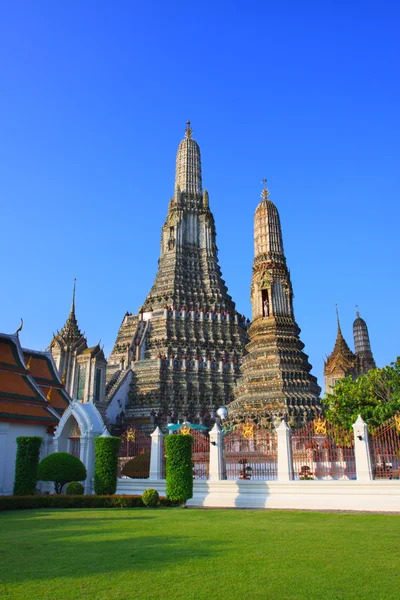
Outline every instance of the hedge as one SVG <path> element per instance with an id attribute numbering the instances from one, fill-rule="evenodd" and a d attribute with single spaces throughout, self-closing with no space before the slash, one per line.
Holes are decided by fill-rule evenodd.
<path id="1" fill-rule="evenodd" d="M 35 493 L 37 482 L 37 476 L 41 443 L 43 438 L 39 436 L 23 436 L 16 439 L 17 445 L 17 452 L 15 466 L 15 471 L 14 488 L 13 493 L 18 496 L 31 495 Z"/>
<path id="2" fill-rule="evenodd" d="M 70 509 L 73 508 L 129 508 L 144 507 L 141 496 L 127 495 L 114 495 L 110 496 L 84 495 L 73 496 L 59 495 L 36 495 L 34 496 L 0 496 L 0 511 L 48 508 Z M 165 497 L 159 497 L 159 506 L 169 507 L 176 506 L 178 504 Z"/>
<path id="3" fill-rule="evenodd" d="M 96 495 L 106 495 L 115 494 L 117 487 L 118 465 L 119 448 L 121 442 L 121 438 L 112 436 L 104 437 L 100 436 L 94 440 L 95 446 L 95 463 L 94 486 Z"/>
<path id="4" fill-rule="evenodd" d="M 166 490 L 167 496 L 170 500 L 178 502 L 184 506 L 187 500 L 191 498 L 193 494 L 193 475 L 192 452 L 193 437 L 189 435 L 178 434 L 170 435 L 165 437 L 166 459 Z"/>
<path id="5" fill-rule="evenodd" d="M 56 452 L 47 456 L 39 463 L 38 472 L 38 479 L 44 481 L 50 481 L 54 482 L 56 494 L 61 494 L 62 488 L 65 484 L 74 481 L 82 481 L 86 479 L 87 475 L 86 469 L 82 462 L 76 457 L 68 453 L 62 452 Z"/>
<path id="6" fill-rule="evenodd" d="M 65 492 L 68 495 L 83 495 L 84 493 L 84 487 L 80 482 L 76 482 L 74 481 L 67 484 Z"/>

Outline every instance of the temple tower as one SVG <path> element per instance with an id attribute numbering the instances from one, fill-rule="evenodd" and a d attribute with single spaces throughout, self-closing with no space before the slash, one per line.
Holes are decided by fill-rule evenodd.
<path id="1" fill-rule="evenodd" d="M 269 199 L 269 193 L 265 185 L 262 194 L 262 200 L 255 211 L 254 224 L 254 258 L 251 291 L 252 313 L 253 320 L 249 332 L 250 341 L 246 348 L 249 353 L 244 356 L 241 369 L 242 377 L 237 383 L 234 400 L 228 407 L 228 423 L 235 424 L 250 419 L 266 427 L 276 425 L 283 417 L 293 426 L 299 427 L 320 413 L 319 395 L 320 391 L 316 378 L 310 373 L 311 369 L 307 356 L 303 351 L 304 345 L 299 338 L 300 330 L 294 318 L 293 305 L 293 291 L 284 253 L 280 220 L 277 208 Z"/>
<path id="2" fill-rule="evenodd" d="M 232 401 L 235 382 L 240 375 L 239 366 L 247 339 L 246 322 L 237 311 L 223 279 L 218 261 L 215 224 L 209 205 L 208 191 L 202 187 L 201 154 L 188 121 L 184 139 L 180 142 L 177 153 L 174 194 L 169 203 L 167 216 L 161 232 L 160 259 L 154 283 L 137 315 L 126 312 L 109 360 L 107 396 L 109 404 L 118 402 L 126 423 L 131 423 L 150 431 L 156 423 L 163 425 L 173 420 L 186 418 L 194 422 L 212 422 L 215 409 Z M 115 413 L 110 407 L 108 414 Z"/>
<path id="3" fill-rule="evenodd" d="M 338 311 L 336 306 L 337 330 L 337 334 L 334 348 L 332 352 L 327 358 L 324 363 L 324 373 L 325 393 L 329 393 L 336 384 L 339 379 L 350 376 L 354 379 L 358 376 L 357 356 L 352 352 L 343 336 L 341 329 Z"/>
<path id="4" fill-rule="evenodd" d="M 103 350 L 99 344 L 89 348 L 86 338 L 79 328 L 75 312 L 76 281 L 74 280 L 72 302 L 68 317 L 62 329 L 54 335 L 49 348 L 67 391 L 73 399 L 77 399 L 83 402 L 93 401 L 100 404 L 104 402 L 105 396 L 106 374 L 106 361 Z"/>
<path id="5" fill-rule="evenodd" d="M 368 330 L 365 320 L 361 318 L 357 307 L 356 318 L 353 324 L 353 332 L 355 349 L 355 353 L 358 359 L 359 374 L 363 374 L 376 367 L 371 348 Z"/>
<path id="6" fill-rule="evenodd" d="M 324 362 L 324 373 L 325 393 L 329 393 L 339 380 L 345 377 L 350 376 L 354 379 L 376 367 L 371 348 L 367 326 L 365 321 L 361 318 L 357 309 L 356 318 L 353 324 L 353 329 L 355 353 L 350 349 L 342 334 L 337 307 L 336 306 L 337 326 L 337 335 L 334 349 Z"/>

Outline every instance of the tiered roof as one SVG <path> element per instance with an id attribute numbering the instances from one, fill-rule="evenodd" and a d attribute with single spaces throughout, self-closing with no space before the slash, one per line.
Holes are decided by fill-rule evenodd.
<path id="1" fill-rule="evenodd" d="M 69 405 L 72 400 L 66 391 L 63 383 L 57 370 L 52 356 L 50 352 L 41 352 L 27 349 L 23 349 L 23 354 L 25 362 L 30 374 L 52 407 L 56 410 L 59 415 L 62 415 L 64 411 Z"/>
<path id="2" fill-rule="evenodd" d="M 0 333 L 0 421 L 23 422 L 33 424 L 45 424 L 52 428 L 57 425 L 60 417 L 58 412 L 52 405 L 33 376 L 25 361 L 24 354 L 17 334 L 6 334 Z M 34 367 L 41 376 L 44 382 L 49 383 L 45 376 L 46 369 L 41 363 Z M 36 361 L 32 354 L 30 369 Z"/>

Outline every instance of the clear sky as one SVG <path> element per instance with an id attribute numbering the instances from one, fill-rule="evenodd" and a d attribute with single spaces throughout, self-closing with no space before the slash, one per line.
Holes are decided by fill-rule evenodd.
<path id="1" fill-rule="evenodd" d="M 189 118 L 202 152 L 204 181 L 216 221 L 220 263 L 229 290 L 240 312 L 250 315 L 249 291 L 253 253 L 253 216 L 265 178 L 281 216 L 285 250 L 294 286 L 296 318 L 315 374 L 322 386 L 323 359 L 332 350 L 336 336 L 335 303 L 339 304 L 343 332 L 351 348 L 356 303 L 368 325 L 377 366 L 385 366 L 399 354 L 399 292 L 400 36 L 400 4 L 394 1 L 274 2 L 165 2 L 78 0 L 29 2 L 4 0 L 0 5 L 0 227 L 2 258 L 0 305 L 0 331 L 12 333 L 25 318 L 21 342 L 26 346 L 44 350 L 66 319 L 70 306 L 73 277 L 77 277 L 76 315 L 92 346 L 101 339 L 108 356 L 125 311 L 136 312 L 146 297 L 156 273 L 161 228 L 173 190 L 176 150 Z"/>

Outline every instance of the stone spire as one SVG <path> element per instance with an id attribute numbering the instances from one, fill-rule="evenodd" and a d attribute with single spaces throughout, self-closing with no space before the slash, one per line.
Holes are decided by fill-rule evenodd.
<path id="1" fill-rule="evenodd" d="M 336 304 L 337 334 L 334 348 L 333 350 L 324 363 L 325 392 L 329 392 L 334 386 L 338 380 L 349 375 L 356 379 L 358 373 L 357 362 L 357 357 L 351 350 L 342 334 L 339 316 L 338 307 Z"/>
<path id="2" fill-rule="evenodd" d="M 202 189 L 200 148 L 193 139 L 191 127 L 188 122 L 184 139 L 179 144 L 176 163 L 175 194 L 169 203 L 167 216 L 161 232 L 160 256 L 155 281 L 142 306 L 139 315 L 125 315 L 109 360 L 108 374 L 110 383 L 122 381 L 127 368 L 131 371 L 132 381 L 124 412 L 125 423 L 137 424 L 150 432 L 154 429 L 155 414 L 159 425 L 163 425 L 175 419 L 187 419 L 193 422 L 212 422 L 216 410 L 232 401 L 236 379 L 240 377 L 239 366 L 247 339 L 247 325 L 243 316 L 239 315 L 222 276 L 219 264 L 214 218 L 210 209 L 208 192 Z M 110 387 L 111 393 L 116 393 L 116 388 Z M 124 401 L 122 390 L 120 398 Z"/>
<path id="3" fill-rule="evenodd" d="M 74 282 L 72 298 L 71 306 L 69 314 L 67 319 L 64 325 L 59 334 L 66 342 L 70 344 L 75 342 L 81 338 L 82 334 L 79 328 L 75 312 L 75 304 L 76 282 L 76 278 L 74 278 Z"/>
<path id="4" fill-rule="evenodd" d="M 84 351 L 87 347 L 87 340 L 80 330 L 78 324 L 75 311 L 76 278 L 74 280 L 72 299 L 70 311 L 67 319 L 61 330 L 53 338 L 49 348 L 53 356 L 55 362 L 60 374 L 65 381 L 65 385 L 68 392 L 73 397 L 75 392 L 74 386 L 76 356 Z"/>
<path id="5" fill-rule="evenodd" d="M 265 179 L 262 200 L 256 208 L 254 220 L 254 257 L 251 294 L 253 321 L 249 330 L 250 343 L 245 347 L 248 352 L 244 357 L 241 369 L 242 377 L 237 384 L 235 392 L 235 399 L 228 407 L 228 423 L 236 424 L 250 419 L 267 427 L 274 425 L 284 418 L 288 420 L 292 426 L 300 426 L 313 418 L 321 412 L 319 401 L 320 389 L 314 376 L 310 374 L 311 368 L 307 356 L 303 351 L 304 345 L 299 338 L 300 330 L 294 319 L 293 310 L 293 294 L 291 281 L 284 254 L 280 221 L 277 209 L 270 199 Z"/>
<path id="6" fill-rule="evenodd" d="M 196 142 L 192 137 L 192 129 L 188 120 L 185 133 L 185 137 L 179 145 L 176 158 L 175 191 L 175 200 L 179 203 L 180 194 L 202 196 L 202 183 L 201 160 L 200 148 Z"/>
<path id="7" fill-rule="evenodd" d="M 360 374 L 368 371 L 376 367 L 371 348 L 368 330 L 365 320 L 361 318 L 357 306 L 356 318 L 353 324 L 353 331 L 355 350 L 356 355 L 359 360 L 359 368 Z"/>

